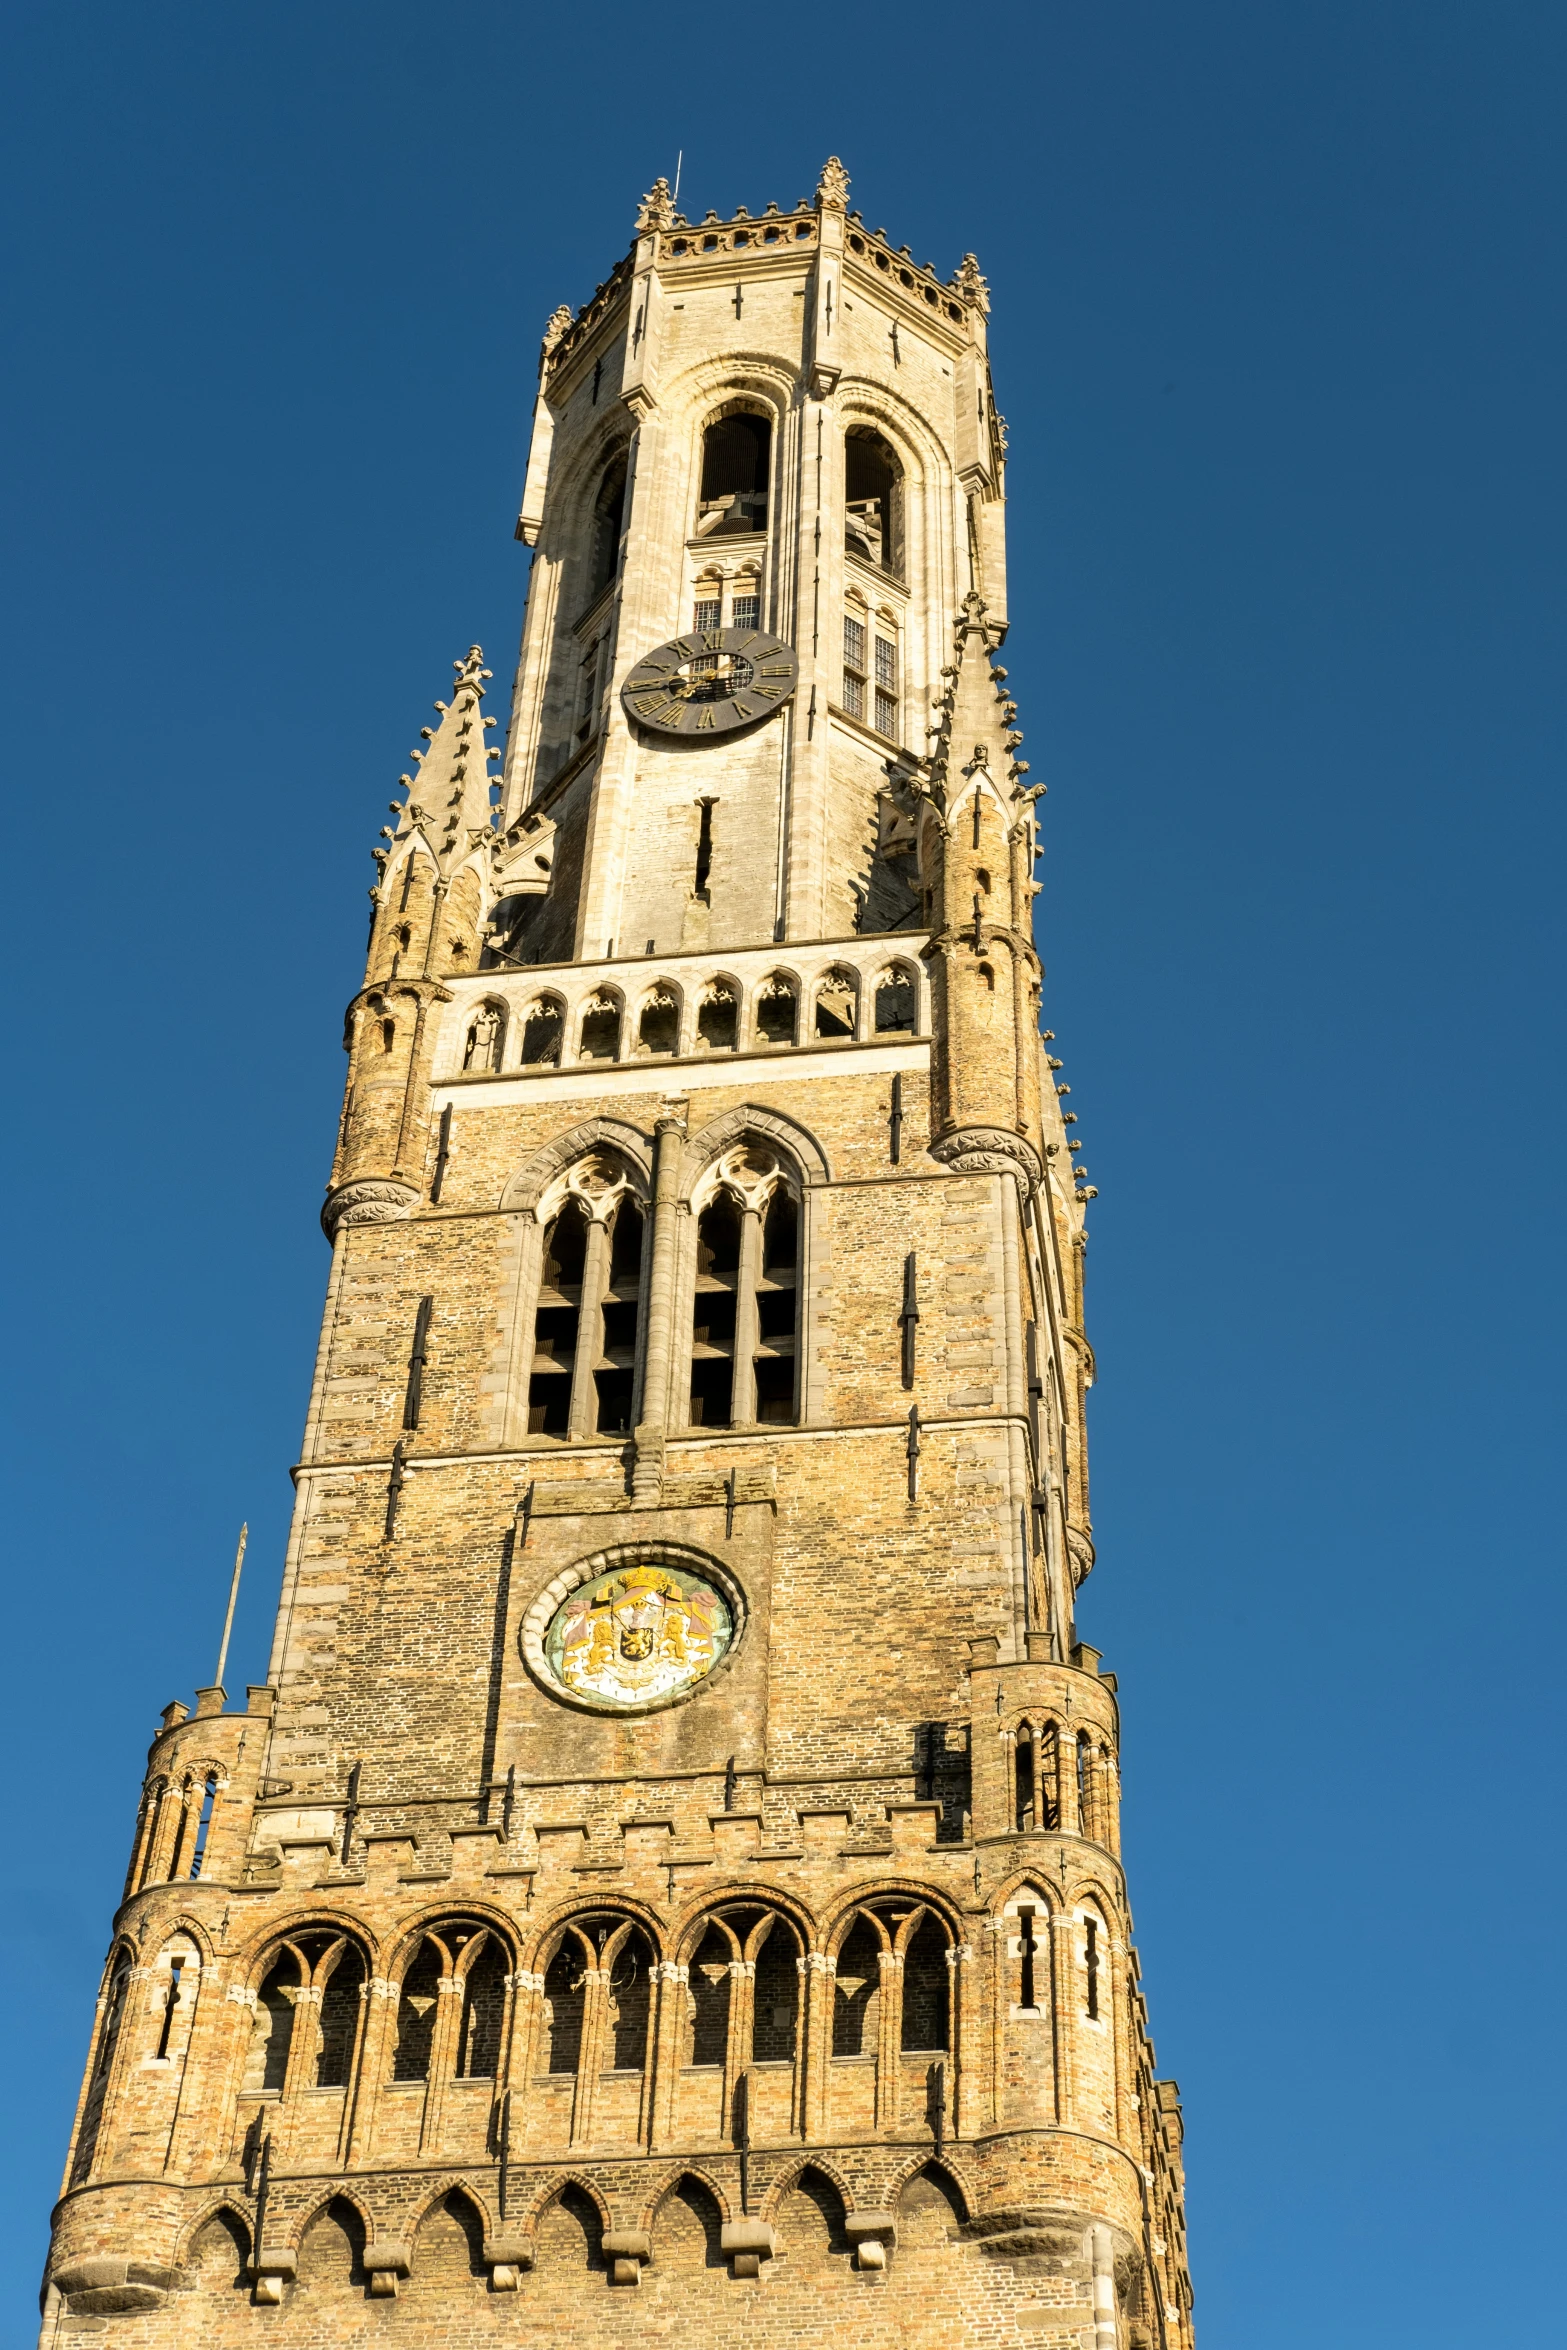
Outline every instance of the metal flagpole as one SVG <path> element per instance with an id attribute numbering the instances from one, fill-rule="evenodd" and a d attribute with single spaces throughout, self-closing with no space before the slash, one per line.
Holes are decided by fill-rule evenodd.
<path id="1" fill-rule="evenodd" d="M 248 1522 L 241 1527 L 232 1575 L 226 1615 L 215 1678 L 215 1685 L 222 1687 L 243 1561 L 248 1537 Z"/>

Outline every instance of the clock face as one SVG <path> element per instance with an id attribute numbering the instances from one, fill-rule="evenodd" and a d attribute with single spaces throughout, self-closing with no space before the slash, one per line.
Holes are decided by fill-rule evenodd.
<path id="1" fill-rule="evenodd" d="M 621 693 L 624 706 L 639 725 L 657 733 L 699 738 L 733 730 L 769 715 L 794 693 L 799 665 L 794 650 L 774 637 L 748 628 L 715 628 L 691 632 L 656 648 L 635 665 Z"/>

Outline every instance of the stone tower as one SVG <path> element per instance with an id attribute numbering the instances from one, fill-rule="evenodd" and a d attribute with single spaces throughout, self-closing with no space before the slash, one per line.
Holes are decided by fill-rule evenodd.
<path id="1" fill-rule="evenodd" d="M 809 203 L 687 223 L 659 182 L 607 282 L 548 322 L 519 533 L 535 554 L 502 768 L 492 773 L 481 654 L 461 660 L 382 836 L 365 983 L 347 1011 L 348 1084 L 323 1220 L 333 1254 L 269 1676 L 236 1711 L 218 1686 L 167 1708 L 153 1745 L 50 2251 L 45 2343 L 544 2344 L 1013 2344 L 1180 2350 L 1191 2341 L 1177 2092 L 1155 2077 L 1119 1856 L 1116 1683 L 1074 1630 L 1074 1594 L 1092 1564 L 1085 1449 L 1084 1212 L 1031 937 L 1037 812 L 1005 683 L 1004 436 L 986 362 L 987 289 L 972 256 L 946 282 L 863 224 L 835 160 Z"/>

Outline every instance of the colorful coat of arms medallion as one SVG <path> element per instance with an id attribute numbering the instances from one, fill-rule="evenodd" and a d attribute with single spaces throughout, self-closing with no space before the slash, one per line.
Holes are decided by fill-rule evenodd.
<path id="1" fill-rule="evenodd" d="M 677 1696 L 705 1677 L 724 1656 L 734 1636 L 734 1617 L 723 1595 L 698 1575 L 661 1565 L 644 1564 L 608 1571 L 572 1591 L 553 1615 L 542 1644 L 545 1667 L 558 1684 L 580 1700 L 609 1707 L 641 1707 Z"/>

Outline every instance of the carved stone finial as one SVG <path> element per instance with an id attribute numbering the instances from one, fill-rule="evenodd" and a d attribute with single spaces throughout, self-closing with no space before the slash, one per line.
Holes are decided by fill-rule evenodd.
<path id="1" fill-rule="evenodd" d="M 987 281 L 981 272 L 975 254 L 967 253 L 963 258 L 954 282 L 965 300 L 975 303 L 983 312 L 988 314 L 990 305 Z"/>
<path id="2" fill-rule="evenodd" d="M 655 181 L 650 191 L 641 199 L 635 224 L 638 233 L 668 229 L 675 224 L 675 212 L 669 182 L 661 175 Z"/>
<path id="3" fill-rule="evenodd" d="M 568 305 L 561 304 L 551 315 L 545 326 L 542 338 L 542 355 L 546 361 L 573 324 L 574 314 Z"/>
<path id="4" fill-rule="evenodd" d="M 850 182 L 849 176 L 837 156 L 830 156 L 823 168 L 816 192 L 817 207 L 823 210 L 846 211 Z"/>

